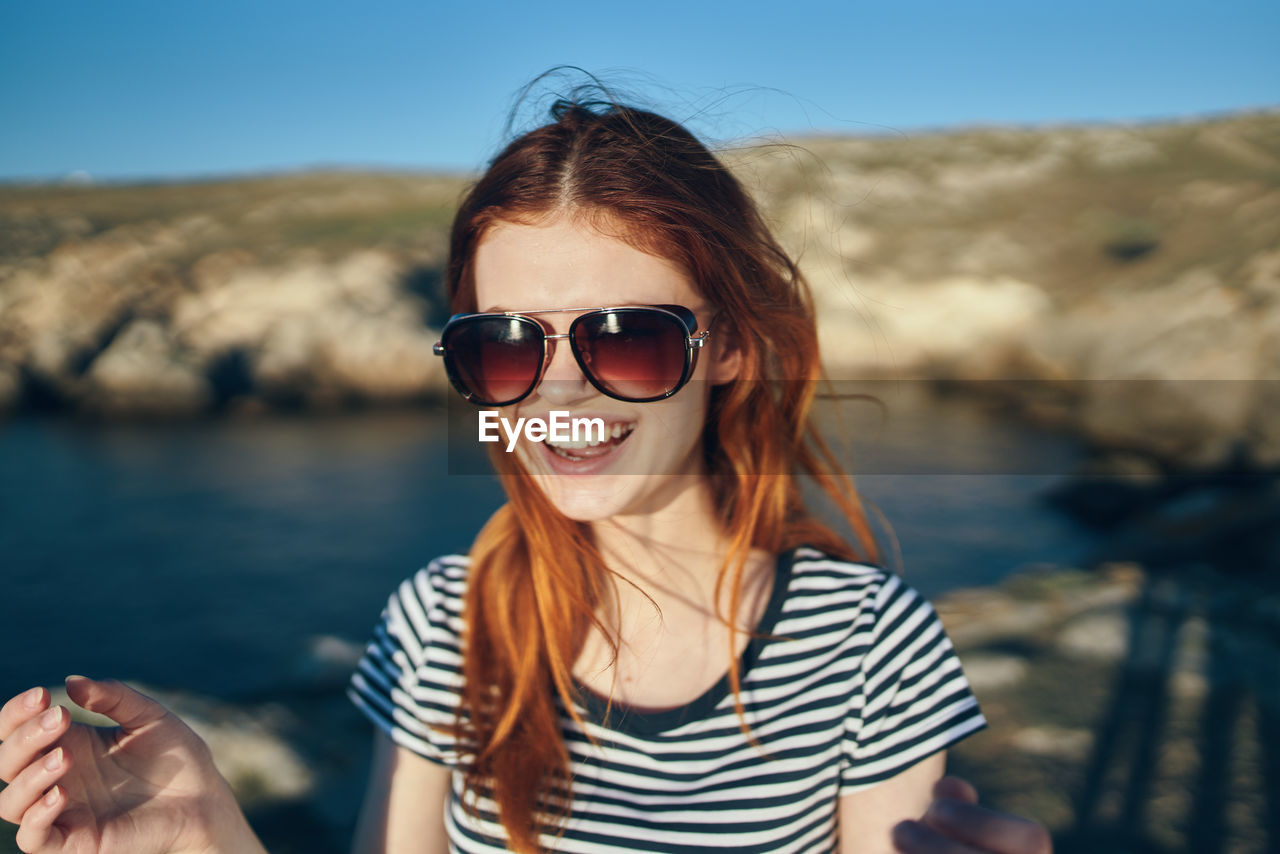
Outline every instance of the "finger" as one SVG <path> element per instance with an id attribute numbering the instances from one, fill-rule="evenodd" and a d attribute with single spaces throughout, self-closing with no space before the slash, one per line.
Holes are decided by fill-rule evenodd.
<path id="1" fill-rule="evenodd" d="M 25 814 L 67 771 L 70 766 L 70 757 L 61 747 L 57 747 L 22 770 L 0 794 L 0 819 L 18 825 Z"/>
<path id="2" fill-rule="evenodd" d="M 66 682 L 68 696 L 80 706 L 90 711 L 105 715 L 117 723 L 127 731 L 137 730 L 164 717 L 167 713 L 165 708 L 150 698 L 116 680 L 95 681 L 82 676 L 68 676 Z"/>
<path id="3" fill-rule="evenodd" d="M 65 733 L 70 724 L 70 715 L 63 706 L 54 706 L 24 723 L 0 747 L 0 779 L 9 783 L 41 753 Z"/>
<path id="4" fill-rule="evenodd" d="M 0 710 L 0 742 L 6 741 L 19 726 L 49 706 L 50 697 L 48 691 L 41 687 L 36 687 L 12 698 Z"/>
<path id="5" fill-rule="evenodd" d="M 67 798 L 60 786 L 55 786 L 51 791 L 34 804 L 23 816 L 15 838 L 20 850 L 24 852 L 38 852 L 50 843 L 60 847 L 62 841 L 62 832 L 54 827 L 54 822 L 67 804 Z"/>
<path id="6" fill-rule="evenodd" d="M 921 823 L 947 837 L 995 854 L 1050 854 L 1052 846 L 1048 833 L 1042 826 L 1027 819 L 948 799 L 937 799 L 930 806 Z"/>
<path id="7" fill-rule="evenodd" d="M 949 839 L 921 823 L 913 821 L 903 821 L 893 828 L 891 837 L 896 851 L 906 854 L 985 854 L 980 849 Z"/>
<path id="8" fill-rule="evenodd" d="M 977 804 L 979 800 L 978 792 L 972 784 L 961 778 L 953 776 L 946 776 L 937 781 L 933 788 L 933 797 L 956 800 L 971 804 Z"/>

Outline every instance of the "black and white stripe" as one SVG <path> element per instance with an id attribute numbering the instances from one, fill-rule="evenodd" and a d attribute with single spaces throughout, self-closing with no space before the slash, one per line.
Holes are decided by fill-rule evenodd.
<path id="1" fill-rule="evenodd" d="M 933 607 L 897 577 L 879 568 L 833 559 L 814 549 L 801 548 L 780 556 L 774 590 L 758 631 L 742 657 L 742 699 L 756 747 L 742 735 L 726 677 L 701 697 L 681 709 L 643 715 L 615 707 L 605 727 L 603 701 L 587 693 L 582 709 L 586 733 L 564 714 L 564 735 L 574 762 L 573 813 L 560 838 L 544 837 L 543 845 L 565 852 L 732 850 L 738 852 L 827 852 L 836 848 L 836 799 L 887 779 L 986 725 Z M 455 556 L 438 559 L 398 586 L 351 683 L 351 699 L 397 743 L 437 763 L 457 768 L 459 748 L 439 727 L 453 725 L 460 682 L 462 614 L 467 558 Z M 493 803 L 481 797 L 479 821 L 461 809 L 461 773 L 456 773 L 446 824 L 453 852 L 505 851 Z"/>

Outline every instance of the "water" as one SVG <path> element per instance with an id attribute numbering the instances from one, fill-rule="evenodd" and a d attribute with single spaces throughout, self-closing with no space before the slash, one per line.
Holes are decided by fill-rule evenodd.
<path id="1" fill-rule="evenodd" d="M 331 635 L 363 643 L 393 585 L 436 554 L 463 550 L 502 498 L 492 477 L 448 475 L 444 415 L 430 411 L 162 425 L 91 425 L 70 420 L 21 418 L 0 426 L 0 694 L 7 696 L 29 685 L 57 683 L 66 673 L 111 676 L 235 699 L 262 697 L 295 679 L 313 638 Z M 928 596 L 959 586 L 992 583 L 1034 562 L 1073 562 L 1089 545 L 1085 535 L 1036 500 L 1081 453 L 1071 441 L 993 422 L 969 404 L 899 403 L 897 413 L 922 416 L 895 422 L 873 449 L 855 457 L 858 488 L 886 516 L 900 541 L 905 575 Z M 991 470 L 987 461 L 1034 460 L 1037 474 L 956 474 Z"/>

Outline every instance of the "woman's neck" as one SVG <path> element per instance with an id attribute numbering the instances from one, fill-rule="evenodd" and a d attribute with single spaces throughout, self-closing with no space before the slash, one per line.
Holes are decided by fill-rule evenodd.
<path id="1" fill-rule="evenodd" d="M 709 484 L 705 476 L 678 477 L 680 482 L 662 505 L 642 514 L 618 516 L 592 525 L 597 545 L 608 567 L 628 583 L 613 585 L 620 600 L 654 597 L 658 600 L 676 598 L 714 613 L 728 613 L 731 593 L 727 585 L 717 593 L 719 573 L 728 556 L 730 543 L 715 511 Z M 753 550 L 748 553 L 742 578 L 744 589 L 757 586 L 761 574 L 768 574 L 774 556 Z"/>
<path id="2" fill-rule="evenodd" d="M 723 560 L 727 547 L 720 523 L 715 513 L 707 480 L 702 476 L 678 476 L 671 478 L 672 488 L 662 504 L 643 513 L 617 516 L 592 524 L 596 541 L 610 569 L 633 581 L 662 579 L 667 576 L 672 563 L 691 569 L 696 565 L 705 565 L 714 570 Z"/>
<path id="3" fill-rule="evenodd" d="M 739 657 L 765 610 L 773 580 L 774 556 L 752 549 L 747 555 L 735 608 L 730 583 L 716 588 L 730 545 L 716 518 L 707 479 L 693 477 L 661 508 L 643 515 L 618 517 L 593 525 L 596 541 L 609 568 L 618 574 L 598 612 L 606 631 L 591 630 L 575 664 L 575 675 L 594 691 L 636 708 L 653 710 L 680 706 L 701 695 L 724 675 L 730 658 Z M 690 656 L 691 650 L 706 650 L 711 654 Z M 725 623 L 732 613 L 735 632 Z"/>

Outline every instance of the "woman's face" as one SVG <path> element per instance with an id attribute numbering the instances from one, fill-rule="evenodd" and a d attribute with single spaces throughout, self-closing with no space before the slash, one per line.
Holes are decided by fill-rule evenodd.
<path id="1" fill-rule="evenodd" d="M 736 358 L 713 333 L 701 352 L 691 382 L 671 397 L 650 403 L 631 403 L 604 396 L 586 380 L 565 339 L 548 342 L 550 356 L 540 385 L 525 399 L 500 411 L 511 425 L 519 417 L 549 420 L 551 411 L 567 411 L 570 418 L 603 418 L 608 434 L 620 434 L 599 447 L 582 450 L 520 439 L 514 451 L 551 502 L 567 517 L 581 521 L 650 514 L 665 507 L 696 478 L 702 476 L 701 438 L 711 384 L 730 381 L 737 368 Z M 473 264 L 477 304 L 479 311 L 527 311 L 571 308 L 673 304 L 688 307 L 697 316 L 699 332 L 707 329 L 712 310 L 680 267 L 668 261 L 645 253 L 575 217 L 561 215 L 532 224 L 497 223 L 488 230 L 477 248 Z M 577 313 L 536 315 L 550 333 L 564 333 Z"/>

